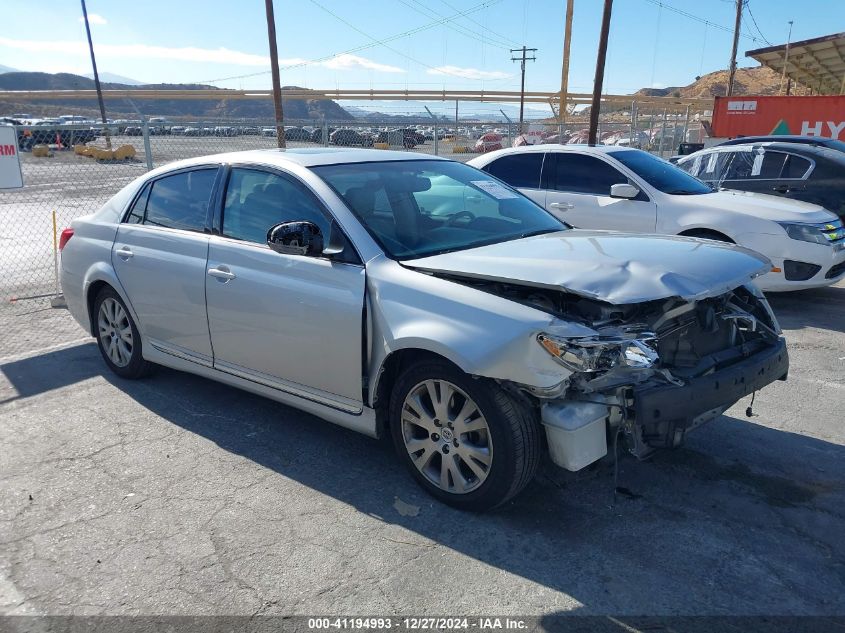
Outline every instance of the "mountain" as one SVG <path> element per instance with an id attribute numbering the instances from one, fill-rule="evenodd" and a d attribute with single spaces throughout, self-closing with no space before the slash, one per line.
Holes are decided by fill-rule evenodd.
<path id="1" fill-rule="evenodd" d="M 170 90 L 197 90 L 198 99 L 170 99 L 138 100 L 133 103 L 147 116 L 161 116 L 187 120 L 237 118 L 268 122 L 274 119 L 273 103 L 267 99 L 201 99 L 199 92 L 217 87 L 203 84 L 146 84 L 132 85 L 118 82 L 100 81 L 104 90 L 112 89 L 131 90 L 140 88 L 165 91 Z M 9 72 L 0 74 L 0 90 L 94 90 L 94 80 L 84 76 L 66 73 Z M 322 98 L 306 99 L 284 99 L 284 90 L 303 90 L 295 86 L 282 87 L 285 120 L 315 121 L 324 118 L 331 121 L 344 121 L 353 119 L 352 115 L 334 101 Z M 26 110 L 37 116 L 54 116 L 72 113 L 95 116 L 98 112 L 96 99 L 85 100 L 71 99 L 29 100 L 17 99 L 13 101 L 0 102 L 0 111 Z M 107 113 L 114 118 L 125 116 L 131 118 L 137 117 L 137 112 L 127 99 L 107 99 L 106 104 Z"/>
<path id="2" fill-rule="evenodd" d="M 684 98 L 707 98 L 725 95 L 729 74 L 728 70 L 720 70 L 699 77 L 693 82 L 686 86 L 661 88 L 644 88 L 637 91 L 634 95 L 648 96 L 670 96 Z M 781 86 L 781 75 L 766 67 L 760 66 L 749 68 L 738 68 L 735 77 L 733 94 L 737 96 L 746 95 L 777 95 Z M 791 94 L 799 95 L 807 94 L 807 90 L 801 86 L 792 86 Z"/>
<path id="3" fill-rule="evenodd" d="M 127 77 L 106 71 L 99 72 L 100 82 L 122 83 L 120 84 L 139 86 L 144 84 L 145 82 L 140 81 Z M 93 73 L 87 73 L 83 76 L 93 80 Z"/>
<path id="4" fill-rule="evenodd" d="M 18 69 L 17 69 L 0 64 L 0 74 L 5 73 L 14 72 L 18 72 Z"/>

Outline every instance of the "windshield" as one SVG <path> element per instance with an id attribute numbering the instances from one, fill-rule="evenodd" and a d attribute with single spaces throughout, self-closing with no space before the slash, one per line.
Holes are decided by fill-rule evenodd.
<path id="1" fill-rule="evenodd" d="M 633 171 L 652 186 L 664 193 L 682 195 L 692 195 L 712 193 L 714 191 L 711 187 L 672 164 L 644 151 L 612 151 L 607 153 Z"/>
<path id="2" fill-rule="evenodd" d="M 564 230 L 570 228 L 521 194 L 487 174 L 467 165 L 449 161 L 433 160 L 357 163 L 312 167 L 313 171 L 334 189 L 388 255 L 396 259 L 408 259 L 517 239 L 528 236 Z"/>

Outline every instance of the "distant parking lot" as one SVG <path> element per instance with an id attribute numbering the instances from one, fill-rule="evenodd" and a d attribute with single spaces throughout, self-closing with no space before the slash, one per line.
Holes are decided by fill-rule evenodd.
<path id="1" fill-rule="evenodd" d="M 496 513 L 476 517 L 431 502 L 401 469 L 386 446 L 270 401 L 191 376 L 164 369 L 143 382 L 124 382 L 108 374 L 94 346 L 61 310 L 44 309 L 29 315 L 30 350 L 0 358 L 0 579 L 0 611 L 17 613 L 160 614 L 348 613 L 366 614 L 458 612 L 512 614 L 740 614 L 841 615 L 845 585 L 845 549 L 841 537 L 845 516 L 845 439 L 840 408 L 845 386 L 845 284 L 771 299 L 787 335 L 792 363 L 789 382 L 774 384 L 756 396 L 753 419 L 745 418 L 746 400 L 691 435 L 685 447 L 641 463 L 623 455 L 619 463 L 619 485 L 629 492 L 613 496 L 612 462 L 573 476 L 551 467 L 514 502 Z"/>

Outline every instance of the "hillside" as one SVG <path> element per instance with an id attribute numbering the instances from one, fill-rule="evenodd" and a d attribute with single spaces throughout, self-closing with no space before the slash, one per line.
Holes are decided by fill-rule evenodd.
<path id="1" fill-rule="evenodd" d="M 637 91 L 634 95 L 651 96 L 671 96 L 685 98 L 705 98 L 725 95 L 729 72 L 725 70 L 719 70 L 700 77 L 690 84 L 682 87 L 669 87 L 660 89 L 652 88 L 644 88 Z M 750 68 L 738 68 L 735 77 L 733 94 L 738 96 L 745 95 L 774 95 L 778 93 L 781 83 L 781 75 L 766 67 L 761 66 Z M 792 85 L 791 93 L 796 95 L 807 94 L 806 89 L 801 86 Z"/>
<path id="2" fill-rule="evenodd" d="M 274 116 L 273 103 L 267 99 L 244 100 L 238 99 L 199 99 L 172 99 L 138 100 L 134 103 L 146 116 L 165 116 L 176 119 L 232 118 L 271 121 Z M 93 80 L 83 76 L 65 73 L 8 72 L 0 75 L 0 90 L 93 90 L 95 85 Z M 45 100 L 17 100 L 13 102 L 0 102 L 0 112 L 26 111 L 38 116 L 55 116 L 66 113 L 96 116 L 98 112 L 96 100 L 60 99 Z M 326 99 L 284 99 L 284 90 L 302 90 L 295 86 L 282 87 L 285 120 L 311 120 L 325 118 L 329 120 L 349 120 L 354 117 L 334 101 Z M 195 90 L 199 92 L 217 87 L 198 84 L 153 84 L 133 85 L 110 82 L 102 82 L 103 89 L 118 89 Z M 113 118 L 138 116 L 132 104 L 123 99 L 106 101 L 107 114 Z"/>

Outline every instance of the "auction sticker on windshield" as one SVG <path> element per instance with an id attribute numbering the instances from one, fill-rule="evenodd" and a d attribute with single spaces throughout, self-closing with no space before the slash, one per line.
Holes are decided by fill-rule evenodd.
<path id="1" fill-rule="evenodd" d="M 517 198 L 518 196 L 500 184 L 492 181 L 470 181 L 470 183 L 493 197 L 497 199 L 506 199 Z"/>
<path id="2" fill-rule="evenodd" d="M 23 181 L 18 150 L 18 145 L 16 129 L 11 126 L 0 126 L 0 189 L 6 189 L 19 188 L 23 187 Z"/>

